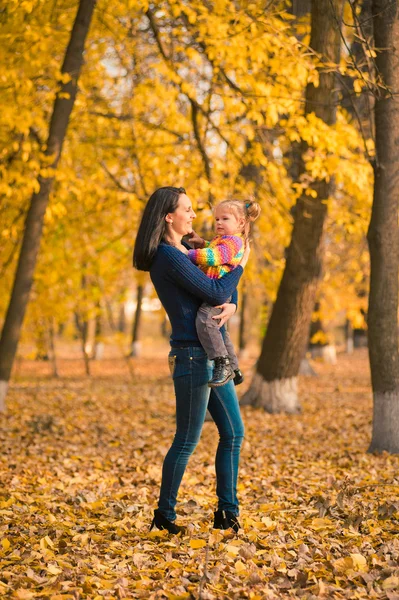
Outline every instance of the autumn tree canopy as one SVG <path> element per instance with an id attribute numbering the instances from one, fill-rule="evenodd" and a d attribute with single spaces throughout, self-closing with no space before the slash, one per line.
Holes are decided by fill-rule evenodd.
<path id="1" fill-rule="evenodd" d="M 98 298 L 123 298 L 132 282 L 131 253 L 137 223 L 144 201 L 155 187 L 166 184 L 184 185 L 200 210 L 198 224 L 210 221 L 209 205 L 229 196 L 247 197 L 251 193 L 262 203 L 262 216 L 256 231 L 250 279 L 262 280 L 270 301 L 274 300 L 292 227 L 291 208 L 300 194 L 313 194 L 312 181 L 322 173 L 335 178 L 335 194 L 329 199 L 328 246 L 322 291 L 329 310 L 354 309 L 359 305 L 358 291 L 367 280 L 364 239 L 370 207 L 372 174 L 365 151 L 372 152 L 372 141 L 364 138 L 355 117 L 339 107 L 336 124 L 326 125 L 311 112 L 304 114 L 304 90 L 309 81 L 318 85 L 318 56 L 309 50 L 309 18 L 294 19 L 284 2 L 271 2 L 265 12 L 256 3 L 237 7 L 231 20 L 231 2 L 163 2 L 155 7 L 134 1 L 97 4 L 85 54 L 78 93 L 46 215 L 42 242 L 23 336 L 30 336 L 43 320 L 51 317 L 60 324 L 74 312 L 90 318 L 98 311 Z M 62 79 L 60 68 L 78 3 L 10 2 L 2 15 L 3 32 L 1 137 L 1 272 L 4 292 L 0 299 L 2 315 L 6 309 L 13 280 L 29 198 L 37 190 L 39 174 L 46 175 L 44 151 L 53 100 Z M 339 72 L 354 79 L 353 96 L 361 95 L 368 82 L 344 52 Z M 305 171 L 299 182 L 292 179 L 293 146 L 301 140 L 306 141 Z M 353 15 L 346 5 L 344 36 L 348 47 L 354 40 Z"/>

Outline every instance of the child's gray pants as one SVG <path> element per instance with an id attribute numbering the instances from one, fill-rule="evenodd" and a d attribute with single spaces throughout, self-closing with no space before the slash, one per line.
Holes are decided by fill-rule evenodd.
<path id="1" fill-rule="evenodd" d="M 204 302 L 198 310 L 196 320 L 196 328 L 199 339 L 210 360 L 222 356 L 229 356 L 230 363 L 233 370 L 238 369 L 238 360 L 227 329 L 222 333 L 218 326 L 219 321 L 211 318 L 220 314 L 221 308 L 216 308 Z"/>

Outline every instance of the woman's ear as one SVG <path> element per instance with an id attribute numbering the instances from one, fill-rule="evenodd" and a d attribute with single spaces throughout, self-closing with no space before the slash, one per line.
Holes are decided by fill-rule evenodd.
<path id="1" fill-rule="evenodd" d="M 173 222 L 173 220 L 170 214 L 167 214 L 165 218 L 165 221 L 168 223 L 172 224 Z"/>

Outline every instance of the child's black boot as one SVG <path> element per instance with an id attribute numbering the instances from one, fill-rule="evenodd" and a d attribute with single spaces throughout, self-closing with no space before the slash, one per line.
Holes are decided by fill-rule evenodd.
<path id="1" fill-rule="evenodd" d="M 234 380 L 233 378 L 234 384 L 235 386 L 240 385 L 244 380 L 244 376 L 241 371 L 240 369 L 235 369 L 234 372 Z"/>
<path id="2" fill-rule="evenodd" d="M 214 512 L 214 522 L 213 529 L 221 529 L 225 530 L 231 528 L 237 533 L 240 528 L 240 525 L 237 518 L 232 512 L 223 510 L 219 510 Z"/>
<path id="3" fill-rule="evenodd" d="M 208 382 L 208 386 L 212 388 L 222 386 L 234 377 L 234 374 L 231 368 L 229 359 L 228 355 L 214 358 L 214 368 L 213 375 L 212 379 Z"/>

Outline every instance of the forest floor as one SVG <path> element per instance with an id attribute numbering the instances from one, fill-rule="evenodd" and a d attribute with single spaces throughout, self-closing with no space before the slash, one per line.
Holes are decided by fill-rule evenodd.
<path id="1" fill-rule="evenodd" d="M 217 443 L 213 421 L 205 423 L 201 440 L 190 462 L 179 495 L 179 523 L 189 525 L 183 537 L 148 531 L 159 488 L 162 461 L 174 434 L 174 407 L 172 383 L 168 373 L 166 355 L 131 360 L 131 372 L 123 359 L 93 362 L 91 378 L 84 376 L 81 362 L 59 361 L 60 378 L 50 377 L 48 363 L 24 361 L 18 365 L 8 397 L 8 412 L 0 417 L 0 597 L 27 600 L 33 598 L 59 600 L 142 598 L 195 599 L 244 598 L 255 599 L 292 598 L 385 598 L 399 600 L 399 456 L 366 454 L 371 434 L 372 403 L 366 350 L 358 350 L 351 356 L 339 354 L 337 366 L 315 364 L 318 377 L 300 377 L 302 415 L 270 415 L 246 406 L 242 410 L 247 433 L 242 452 L 239 486 L 242 531 L 237 536 L 212 530 L 212 513 L 215 508 L 214 456 Z M 247 378 L 240 395 L 250 381 L 254 358 L 242 362 Z"/>

